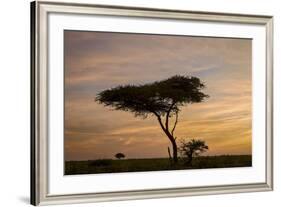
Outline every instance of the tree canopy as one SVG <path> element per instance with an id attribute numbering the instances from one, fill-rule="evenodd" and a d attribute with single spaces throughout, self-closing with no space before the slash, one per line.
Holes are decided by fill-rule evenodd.
<path id="1" fill-rule="evenodd" d="M 118 86 L 101 92 L 97 95 L 96 100 L 106 106 L 110 106 L 117 110 L 129 111 L 134 113 L 136 117 L 137 116 L 141 116 L 146 117 L 147 115 L 152 113 L 161 116 L 169 112 L 171 114 L 179 111 L 179 106 L 190 103 L 197 103 L 202 101 L 209 96 L 200 91 L 206 86 L 197 77 L 181 76 L 177 75 L 162 81 L 157 81 L 152 83 L 141 85 L 128 85 Z"/>
<path id="2" fill-rule="evenodd" d="M 118 159 L 125 158 L 125 155 L 122 153 L 118 153 L 114 155 L 116 156 L 115 157 Z"/>

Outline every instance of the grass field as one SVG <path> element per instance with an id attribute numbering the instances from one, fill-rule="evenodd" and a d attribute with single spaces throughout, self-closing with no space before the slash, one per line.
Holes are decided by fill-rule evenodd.
<path id="1" fill-rule="evenodd" d="M 127 159 L 119 160 L 103 159 L 99 160 L 79 161 L 65 161 L 65 175 L 86 174 L 106 173 L 123 172 L 132 172 L 151 171 L 172 170 L 193 169 L 216 168 L 242 167 L 248 167 L 252 166 L 252 155 L 223 155 L 221 156 L 208 156 L 196 157 L 192 162 L 192 166 L 185 165 L 183 160 L 179 160 L 179 163 L 176 165 L 172 165 L 169 160 L 170 159 L 164 158 L 140 159 Z"/>

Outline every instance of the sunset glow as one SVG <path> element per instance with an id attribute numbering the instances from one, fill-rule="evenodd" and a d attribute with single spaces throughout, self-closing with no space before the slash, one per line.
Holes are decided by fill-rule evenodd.
<path id="1" fill-rule="evenodd" d="M 199 138 L 205 140 L 209 147 L 209 151 L 204 155 L 241 154 L 251 154 L 252 146 L 252 88 L 251 83 L 252 41 L 248 39 L 220 38 L 181 36 L 96 32 L 64 31 L 65 55 L 65 119 L 64 123 L 65 155 L 65 160 L 85 160 L 111 158 L 118 152 L 126 153 L 126 158 L 144 158 L 167 157 L 167 147 L 171 145 L 154 116 L 150 116 L 145 119 L 134 117 L 133 113 L 113 110 L 95 102 L 96 95 L 103 90 L 126 84 L 138 85 L 163 80 L 175 75 L 194 76 L 199 78 L 205 83 L 206 87 L 203 91 L 210 96 L 205 102 L 186 105 L 180 109 L 178 125 L 175 134 L 178 140 L 185 138 Z"/>

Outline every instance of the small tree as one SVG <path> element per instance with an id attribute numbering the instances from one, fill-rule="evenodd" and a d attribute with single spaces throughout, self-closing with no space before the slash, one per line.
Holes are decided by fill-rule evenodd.
<path id="1" fill-rule="evenodd" d="M 132 112 L 136 117 L 139 116 L 145 118 L 149 115 L 152 115 L 156 117 L 159 124 L 164 133 L 170 141 L 173 149 L 173 160 L 176 164 L 178 160 L 177 150 L 178 149 L 174 133 L 178 122 L 178 114 L 180 111 L 180 107 L 189 104 L 202 102 L 202 101 L 209 96 L 202 92 L 205 86 L 198 77 L 194 77 L 177 75 L 164 80 L 142 85 L 130 85 L 118 86 L 98 93 L 95 100 L 105 106 L 109 106 L 117 110 Z M 173 125 L 170 122 L 171 117 L 175 117 Z"/>
<path id="2" fill-rule="evenodd" d="M 126 156 L 122 153 L 118 153 L 114 155 L 116 156 L 115 157 L 118 159 L 126 158 L 124 157 Z"/>
<path id="3" fill-rule="evenodd" d="M 193 139 L 189 141 L 182 140 L 180 145 L 179 150 L 181 154 L 186 160 L 186 164 L 188 165 L 192 165 L 192 161 L 193 157 L 199 156 L 201 154 L 207 151 L 209 148 L 205 143 L 205 142 L 206 141 Z"/>

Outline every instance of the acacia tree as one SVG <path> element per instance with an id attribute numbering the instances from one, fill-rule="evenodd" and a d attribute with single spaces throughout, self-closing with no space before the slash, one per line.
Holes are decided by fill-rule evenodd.
<path id="1" fill-rule="evenodd" d="M 179 148 L 181 155 L 187 159 L 186 162 L 187 165 L 191 165 L 193 157 L 198 156 L 202 153 L 206 152 L 209 148 L 205 143 L 205 141 L 198 139 L 192 139 L 189 141 L 182 140 L 181 145 Z"/>
<path id="2" fill-rule="evenodd" d="M 122 153 L 118 153 L 114 155 L 116 156 L 115 157 L 118 159 L 126 158 L 124 157 L 126 156 Z"/>
<path id="3" fill-rule="evenodd" d="M 176 75 L 168 79 L 147 84 L 141 85 L 123 85 L 103 91 L 97 94 L 96 101 L 106 106 L 112 107 L 116 110 L 128 111 L 133 113 L 137 117 L 147 118 L 148 115 L 154 115 L 157 119 L 161 128 L 170 141 L 173 149 L 173 160 L 176 164 L 178 160 L 176 138 L 174 134 L 178 121 L 178 114 L 180 111 L 180 107 L 188 104 L 201 102 L 209 96 L 200 91 L 206 86 L 197 77 L 183 76 Z M 171 125 L 169 121 L 174 116 L 174 123 Z"/>

